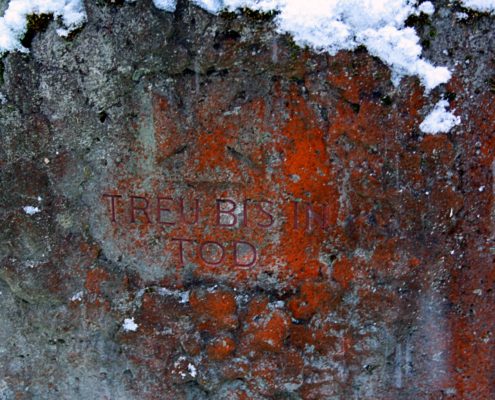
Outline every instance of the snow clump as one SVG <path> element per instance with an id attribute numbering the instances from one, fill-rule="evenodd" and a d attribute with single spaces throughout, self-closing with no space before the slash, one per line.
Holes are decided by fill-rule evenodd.
<path id="1" fill-rule="evenodd" d="M 431 134 L 435 134 L 443 132 L 448 132 L 452 128 L 457 125 L 459 125 L 461 121 L 460 117 L 456 116 L 447 110 L 449 104 L 447 100 L 440 100 L 434 107 L 432 111 L 428 114 L 424 121 L 421 123 L 419 127 L 422 132 Z"/>

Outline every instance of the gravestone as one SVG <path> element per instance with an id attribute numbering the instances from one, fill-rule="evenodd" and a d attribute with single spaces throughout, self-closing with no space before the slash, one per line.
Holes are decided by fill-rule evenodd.
<path id="1" fill-rule="evenodd" d="M 134 2 L 86 2 L 88 21 L 65 40 L 56 35 L 54 20 L 30 30 L 29 53 L 12 52 L 4 56 L 1 106 L 0 191 L 0 399 L 70 398 L 75 399 L 488 399 L 494 397 L 494 195 L 494 49 L 493 16 L 475 13 L 458 22 L 459 6 L 439 0 L 434 17 L 409 21 L 421 37 L 425 57 L 451 69 L 452 80 L 428 94 L 416 77 L 407 77 L 394 87 L 389 68 L 362 48 L 332 55 L 297 46 L 289 36 L 275 32 L 273 15 L 249 11 L 213 15 L 189 3 L 180 1 L 174 13 L 161 11 L 147 1 Z M 463 122 L 449 133 L 429 135 L 419 129 L 431 99 L 448 98 Z"/>

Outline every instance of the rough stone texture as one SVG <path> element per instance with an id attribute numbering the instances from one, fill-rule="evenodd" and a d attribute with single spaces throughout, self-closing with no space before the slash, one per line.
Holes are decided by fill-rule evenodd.
<path id="1" fill-rule="evenodd" d="M 408 78 L 396 89 L 390 82 L 390 70 L 364 50 L 330 56 L 297 48 L 288 37 L 275 34 L 270 17 L 252 13 L 213 16 L 182 0 L 174 14 L 157 11 L 148 0 L 134 3 L 87 1 L 88 23 L 68 40 L 56 36 L 54 22 L 43 32 L 34 32 L 29 54 L 9 54 L 3 58 L 2 91 L 9 101 L 0 107 L 1 131 L 0 162 L 0 399 L 489 399 L 495 397 L 494 304 L 494 91 L 494 18 L 473 13 L 467 21 L 456 21 L 457 6 L 439 0 L 434 18 L 410 20 L 421 34 L 426 57 L 453 70 L 452 82 L 426 96 L 417 79 Z M 424 136 L 418 127 L 428 110 L 443 94 L 464 121 L 448 135 Z M 234 241 L 247 241 L 257 249 L 255 266 L 235 266 Z M 237 226 L 229 227 L 217 224 L 217 198 L 236 202 Z M 253 255 L 248 245 L 238 245 L 238 264 L 249 264 Z M 220 242 L 227 252 L 220 265 L 210 265 L 220 257 L 216 245 L 198 246 L 207 241 Z M 310 227 L 305 227 L 307 203 L 316 211 Z M 122 329 L 125 318 L 135 318 L 136 332 Z M 197 242 L 183 242 L 183 264 L 179 256 L 179 243 L 171 238 L 190 238 Z M 176 225 L 158 224 L 156 197 L 162 196 L 160 219 Z M 136 209 L 150 202 L 146 213 L 128 208 L 133 194 Z M 200 200 L 198 223 L 193 225 L 195 198 Z M 110 196 L 119 194 L 112 223 Z M 294 201 L 299 202 L 299 226 L 294 225 Z M 22 207 L 38 206 L 42 211 L 28 216 Z M 234 218 L 223 212 L 219 223 L 230 224 Z M 249 215 L 246 227 L 243 211 L 246 198 Z M 184 220 L 179 222 L 182 197 Z M 222 202 L 221 211 L 233 204 Z M 326 225 L 317 216 L 326 214 Z"/>

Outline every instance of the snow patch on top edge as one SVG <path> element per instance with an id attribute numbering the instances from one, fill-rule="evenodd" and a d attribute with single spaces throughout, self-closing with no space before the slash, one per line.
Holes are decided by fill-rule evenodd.
<path id="1" fill-rule="evenodd" d="M 419 37 L 414 29 L 404 25 L 408 17 L 422 13 L 429 15 L 433 14 L 435 9 L 430 1 L 420 3 L 416 0 L 307 0 L 303 2 L 299 0 L 192 0 L 193 3 L 212 13 L 217 13 L 223 10 L 235 11 L 241 8 L 248 8 L 260 12 L 276 11 L 275 23 L 278 32 L 291 34 L 298 45 L 310 47 L 320 52 L 327 52 L 332 55 L 341 50 L 353 50 L 363 44 L 371 54 L 379 58 L 391 68 L 393 82 L 397 85 L 403 76 L 414 75 L 419 77 L 423 86 L 429 91 L 439 85 L 447 82 L 452 75 L 446 67 L 436 67 L 421 57 L 422 48 L 419 43 Z"/>
<path id="2" fill-rule="evenodd" d="M 394 85 L 398 84 L 403 76 L 412 75 L 418 76 L 427 92 L 451 78 L 450 71 L 445 67 L 435 66 L 421 57 L 421 48 L 418 37 L 414 29 L 406 27 L 405 22 L 409 16 L 423 13 L 430 15 L 434 13 L 434 6 L 431 1 L 406 0 L 302 0 L 190 0 L 195 4 L 211 13 L 217 13 L 223 10 L 235 11 L 241 8 L 246 8 L 262 12 L 277 11 L 275 22 L 280 33 L 289 33 L 299 45 L 312 47 L 316 50 L 334 55 L 341 50 L 352 50 L 363 44 L 371 54 L 379 58 L 391 68 Z M 0 20 L 0 54 L 9 51 L 28 51 L 19 43 L 27 29 L 27 16 L 31 14 L 52 14 L 63 21 L 64 27 L 56 30 L 59 35 L 66 36 L 73 30 L 81 26 L 87 19 L 82 0 L 11 0 L 4 15 Z M 495 0 L 462 0 L 462 4 L 466 7 L 485 12 L 495 12 Z M 161 10 L 172 12 L 176 9 L 177 0 L 153 0 L 154 5 Z"/>

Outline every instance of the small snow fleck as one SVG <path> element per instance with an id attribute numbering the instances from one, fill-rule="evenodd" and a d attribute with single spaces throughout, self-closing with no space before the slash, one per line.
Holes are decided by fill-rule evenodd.
<path id="1" fill-rule="evenodd" d="M 76 293 L 69 299 L 74 302 L 77 301 L 81 301 L 83 296 L 83 292 L 81 291 L 80 291 Z"/>
<path id="2" fill-rule="evenodd" d="M 478 189 L 479 192 L 483 192 L 485 190 L 485 186 L 480 186 Z"/>
<path id="3" fill-rule="evenodd" d="M 43 160 L 43 161 L 45 164 L 49 164 L 50 162 L 50 160 L 49 159 L 45 157 Z"/>
<path id="4" fill-rule="evenodd" d="M 2 104 L 2 105 L 7 103 L 8 101 L 6 97 L 3 93 L 0 93 L 0 104 Z"/>
<path id="5" fill-rule="evenodd" d="M 197 375 L 197 370 L 195 366 L 193 364 L 189 363 L 188 366 L 188 371 L 192 377 L 196 377 Z"/>
<path id="6" fill-rule="evenodd" d="M 123 327 L 124 331 L 136 331 L 139 325 L 134 322 L 134 318 L 127 318 L 124 320 Z"/>
<path id="7" fill-rule="evenodd" d="M 478 288 L 478 289 L 473 290 L 473 294 L 480 296 L 482 295 L 482 289 Z"/>
<path id="8" fill-rule="evenodd" d="M 41 211 L 38 207 L 32 206 L 26 206 L 24 207 L 23 208 L 24 212 L 29 215 L 33 215 L 40 212 Z"/>
<path id="9" fill-rule="evenodd" d="M 37 196 L 37 201 L 39 202 L 43 201 L 42 200 L 41 196 Z"/>
<path id="10" fill-rule="evenodd" d="M 179 303 L 184 304 L 189 302 L 189 298 L 190 292 L 188 291 L 171 290 L 167 288 L 161 287 L 162 288 L 158 288 L 158 293 L 163 296 L 172 296 L 178 298 L 179 298 Z"/>
<path id="11" fill-rule="evenodd" d="M 425 119 L 420 125 L 419 127 L 422 132 L 431 134 L 435 134 L 443 132 L 449 132 L 454 126 L 459 125 L 461 121 L 460 117 L 456 116 L 447 110 L 449 104 L 447 100 L 440 100 L 435 106 L 433 110 L 429 113 Z"/>
<path id="12" fill-rule="evenodd" d="M 455 15 L 456 19 L 459 20 L 463 20 L 468 19 L 469 15 L 467 13 L 461 12 L 456 12 Z"/>
<path id="13" fill-rule="evenodd" d="M 215 285 L 213 286 L 208 288 L 207 290 L 210 294 L 211 293 L 215 292 L 218 286 L 219 285 Z"/>
<path id="14" fill-rule="evenodd" d="M 180 299 L 179 303 L 184 304 L 189 302 L 189 296 L 190 292 L 188 291 L 184 291 L 186 292 L 180 292 L 179 295 Z"/>

